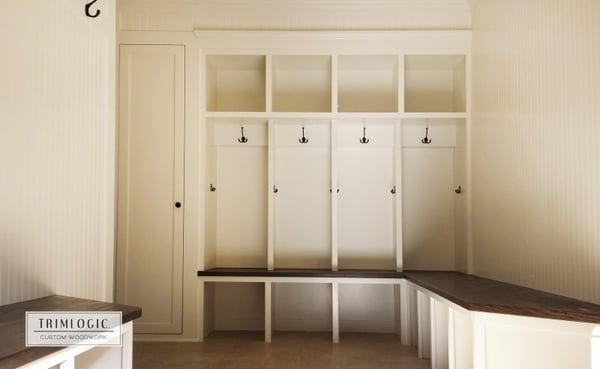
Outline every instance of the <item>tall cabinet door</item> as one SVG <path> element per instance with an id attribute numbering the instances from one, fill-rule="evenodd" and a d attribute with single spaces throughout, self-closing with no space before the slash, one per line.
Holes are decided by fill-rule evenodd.
<path id="1" fill-rule="evenodd" d="M 182 330 L 183 266 L 184 168 L 184 46 L 143 45 L 122 45 L 120 52 L 118 202 L 116 299 L 118 303 L 139 306 L 143 308 L 143 317 L 135 322 L 135 333 L 162 334 L 179 334 Z"/>

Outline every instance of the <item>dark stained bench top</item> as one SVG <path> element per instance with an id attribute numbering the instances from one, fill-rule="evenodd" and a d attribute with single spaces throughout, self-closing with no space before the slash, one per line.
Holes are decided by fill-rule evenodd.
<path id="1" fill-rule="evenodd" d="M 600 306 L 583 301 L 524 287 L 456 272 L 440 272 L 406 271 L 406 278 L 417 285 L 451 301 L 467 310 L 514 315 L 592 323 L 600 323 Z"/>
<path id="2" fill-rule="evenodd" d="M 329 269 L 278 269 L 270 271 L 264 268 L 216 268 L 205 271 L 199 271 L 197 276 L 215 276 L 226 277 L 230 276 L 241 277 L 297 277 L 320 278 L 404 278 L 403 273 L 390 270 L 351 270 L 333 271 Z"/>
<path id="3" fill-rule="evenodd" d="M 199 271 L 198 276 L 276 277 L 353 278 L 393 278 L 406 279 L 417 285 L 434 293 L 468 310 L 474 311 L 495 313 L 600 324 L 600 306 L 586 302 L 519 286 L 457 272 L 419 271 L 411 271 L 397 272 L 389 270 L 351 270 L 333 271 L 325 269 L 277 269 L 272 271 L 256 268 L 216 268 L 205 271 Z"/>
<path id="4" fill-rule="evenodd" d="M 142 313 L 140 308 L 136 307 L 75 298 L 56 295 L 8 305 L 0 306 L 0 369 L 9 368 L 15 368 L 26 364 L 48 355 L 61 349 L 56 347 L 35 347 L 31 348 L 25 347 L 25 311 L 121 311 L 124 324 L 140 317 Z"/>

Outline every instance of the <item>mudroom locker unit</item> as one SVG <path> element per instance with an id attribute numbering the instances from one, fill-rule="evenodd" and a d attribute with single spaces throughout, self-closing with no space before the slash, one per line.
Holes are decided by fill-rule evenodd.
<path id="1" fill-rule="evenodd" d="M 466 248 L 465 195 L 466 172 L 465 55 L 394 56 L 386 55 L 285 55 L 248 56 L 254 64 L 245 66 L 254 73 L 255 91 L 262 94 L 265 74 L 271 75 L 273 111 L 247 118 L 243 113 L 207 112 L 206 126 L 207 162 L 205 268 L 319 269 L 340 270 L 399 270 L 403 269 L 452 270 L 465 263 L 459 250 Z M 265 293 L 272 294 L 272 330 L 332 330 L 332 287 L 330 283 L 274 283 L 269 292 L 262 283 L 207 282 L 205 289 L 206 330 L 259 330 L 264 328 Z M 339 287 L 339 331 L 394 332 L 399 325 L 399 292 L 394 284 L 344 284 Z M 242 73 L 240 66 L 232 71 L 228 69 L 240 56 L 207 55 L 209 68 L 221 69 L 222 82 Z M 223 98 L 243 95 L 246 91 L 224 91 L 218 80 L 208 79 L 207 91 Z M 410 111 L 443 112 L 431 116 L 427 113 L 404 119 L 397 111 L 402 94 Z M 331 111 L 333 92 L 337 92 L 338 112 Z M 271 72 L 253 68 L 266 66 L 265 57 L 270 59 Z M 232 103 L 218 101 L 215 106 L 231 107 Z M 438 95 L 428 97 L 426 89 L 438 91 Z M 399 84 L 399 75 L 407 76 L 404 85 Z M 256 98 L 258 109 L 263 100 Z"/>

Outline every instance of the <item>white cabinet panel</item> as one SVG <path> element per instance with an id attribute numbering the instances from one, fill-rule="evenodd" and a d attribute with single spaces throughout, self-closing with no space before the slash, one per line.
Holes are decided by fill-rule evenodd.
<path id="1" fill-rule="evenodd" d="M 393 148 L 339 148 L 337 152 L 338 187 L 340 191 L 338 198 L 338 246 L 339 264 L 341 269 L 367 269 L 382 268 L 395 269 L 394 246 L 394 195 L 392 191 L 394 186 L 393 169 Z"/>
<path id="2" fill-rule="evenodd" d="M 175 207 L 176 202 L 183 202 L 184 78 L 184 46 L 121 46 L 120 67 L 119 172 L 117 281 L 117 302 L 142 307 L 144 314 L 135 324 L 136 333 L 180 333 L 182 326 L 183 207 Z"/>
<path id="3" fill-rule="evenodd" d="M 405 269 L 453 270 L 455 266 L 454 235 L 455 231 L 454 214 L 454 162 L 453 148 L 435 148 L 431 149 L 411 148 L 404 148 L 402 156 L 403 224 L 403 243 L 404 265 Z"/>
<path id="4" fill-rule="evenodd" d="M 217 148 L 217 170 L 216 191 L 210 195 L 217 195 L 217 232 L 216 263 L 217 267 L 265 267 L 267 260 L 267 151 L 266 147 L 235 147 L 227 146 Z"/>
<path id="5" fill-rule="evenodd" d="M 331 268 L 331 240 L 330 147 L 306 148 L 283 147 L 276 149 L 275 181 L 278 191 L 275 196 L 275 268 Z"/>

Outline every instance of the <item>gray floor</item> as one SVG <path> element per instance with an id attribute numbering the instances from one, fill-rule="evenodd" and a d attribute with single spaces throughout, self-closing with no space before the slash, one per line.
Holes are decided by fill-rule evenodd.
<path id="1" fill-rule="evenodd" d="M 326 333 L 275 333 L 271 344 L 264 343 L 262 333 L 236 332 L 218 332 L 212 334 L 204 343 L 134 343 L 134 369 L 174 368 L 181 369 L 301 369 L 421 369 L 430 368 L 430 361 L 417 359 L 416 348 L 402 346 L 395 335 L 353 333 L 342 334 L 340 344 L 335 345 L 331 341 L 331 335 Z"/>

